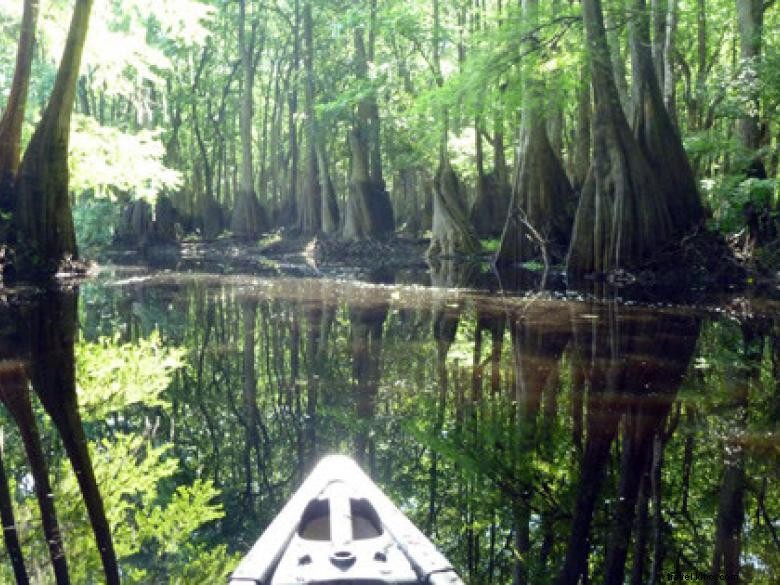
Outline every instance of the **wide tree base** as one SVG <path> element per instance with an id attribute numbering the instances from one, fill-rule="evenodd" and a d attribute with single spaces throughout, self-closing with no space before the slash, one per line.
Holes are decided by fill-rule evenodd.
<path id="1" fill-rule="evenodd" d="M 431 241 L 427 254 L 428 258 L 452 258 L 462 256 L 473 256 L 479 254 L 482 248 L 475 232 L 468 220 L 465 201 L 458 178 L 446 157 L 442 157 L 434 184 L 433 195 L 433 220 Z"/>

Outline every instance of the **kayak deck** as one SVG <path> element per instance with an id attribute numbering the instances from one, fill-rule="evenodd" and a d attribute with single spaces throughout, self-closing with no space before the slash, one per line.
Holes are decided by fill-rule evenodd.
<path id="1" fill-rule="evenodd" d="M 370 585 L 395 584 L 463 585 L 453 567 L 423 533 L 409 520 L 349 457 L 333 455 L 323 458 L 255 544 L 230 577 L 230 585 L 260 585 L 341 584 Z"/>

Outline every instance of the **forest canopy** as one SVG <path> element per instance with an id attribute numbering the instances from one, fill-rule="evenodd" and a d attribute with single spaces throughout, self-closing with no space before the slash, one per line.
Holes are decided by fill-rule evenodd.
<path id="1" fill-rule="evenodd" d="M 2 158 L 6 179 L 4 240 L 11 248 L 21 236 L 41 241 L 40 250 L 19 250 L 20 259 L 38 254 L 79 258 L 76 240 L 91 245 L 162 243 L 190 234 L 210 240 L 231 236 L 250 242 L 278 229 L 289 235 L 320 235 L 346 240 L 387 239 L 391 234 L 430 238 L 429 257 L 468 256 L 495 249 L 499 265 L 538 261 L 567 266 L 570 273 L 583 274 L 644 266 L 662 250 L 705 228 L 728 239 L 733 253 L 766 269 L 777 261 L 779 62 L 777 9 L 773 0 L 644 0 L 544 1 L 252 0 L 225 2 L 164 0 L 150 8 L 138 0 L 75 3 L 62 0 L 22 0 L 0 6 L 0 91 L 6 100 L 2 143 L 17 154 Z M 51 151 L 48 139 L 32 140 L 51 109 L 76 112 L 72 120 L 59 117 L 59 130 L 69 136 L 68 166 L 35 183 L 26 177 L 43 175 L 40 157 Z M 60 226 L 29 225 L 38 206 L 54 205 Z M 84 43 L 83 54 L 63 54 L 69 33 Z M 29 142 L 43 144 L 19 167 Z M 164 200 L 161 225 L 155 228 L 158 197 Z M 63 185 L 69 202 L 52 193 Z M 9 121 L 23 115 L 18 132 Z"/>

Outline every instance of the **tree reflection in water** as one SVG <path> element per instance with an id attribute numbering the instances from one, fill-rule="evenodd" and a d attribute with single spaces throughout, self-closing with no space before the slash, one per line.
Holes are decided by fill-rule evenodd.
<path id="1" fill-rule="evenodd" d="M 185 275 L 163 276 L 116 286 L 87 285 L 80 320 L 86 340 L 119 328 L 133 341 L 159 329 L 163 344 L 187 348 L 187 361 L 165 394 L 172 406 L 165 412 L 142 406 L 140 412 L 159 418 L 158 440 L 167 442 L 181 469 L 164 488 L 169 491 L 198 477 L 213 479 L 226 515 L 199 531 L 203 541 L 245 552 L 319 456 L 335 451 L 351 454 L 441 547 L 471 583 L 660 583 L 671 573 L 709 572 L 740 573 L 743 580 L 770 584 L 778 572 L 776 521 L 780 511 L 776 459 L 777 392 L 772 372 L 777 363 L 777 324 L 760 315 L 735 321 L 689 310 L 639 308 L 610 301 L 572 302 L 543 297 L 515 298 L 465 292 L 480 279 L 473 270 L 454 270 L 443 263 L 432 268 L 432 289 L 402 282 L 373 285 L 348 281 L 238 278 L 232 281 Z M 58 430 L 79 477 L 100 543 L 108 535 L 99 518 L 97 490 L 86 449 L 73 386 L 72 344 L 75 333 L 75 297 L 72 293 L 17 312 L 15 340 L 4 345 L 6 363 L 44 363 L 45 370 L 29 369 L 36 392 Z M 3 398 L 15 421 L 24 419 L 8 401 L 9 376 L 3 376 Z M 10 531 L 8 559 L 20 565 L 24 543 L 15 548 Z M 124 550 L 118 564 L 144 563 Z M 10 521 L 0 492 L 4 526 Z"/>
<path id="2" fill-rule="evenodd" d="M 49 474 L 27 389 L 30 383 L 44 410 L 54 424 L 75 473 L 101 557 L 106 581 L 110 584 L 119 583 L 119 572 L 111 534 L 89 454 L 77 400 L 74 365 L 74 346 L 77 317 L 77 291 L 58 291 L 48 293 L 18 307 L 9 307 L 6 316 L 9 320 L 8 338 L 4 340 L 5 350 L 18 360 L 18 369 L 10 367 L 4 372 L 2 393 L 4 403 L 18 427 L 27 454 L 57 583 L 69 583 L 68 569 L 57 519 L 53 491 L 48 480 Z"/>

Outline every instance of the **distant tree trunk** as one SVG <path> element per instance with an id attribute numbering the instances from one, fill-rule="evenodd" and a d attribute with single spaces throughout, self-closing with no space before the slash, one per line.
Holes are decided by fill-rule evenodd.
<path id="1" fill-rule="evenodd" d="M 386 193 L 382 194 L 377 193 L 376 186 L 370 178 L 366 144 L 361 138 L 356 129 L 350 133 L 349 139 L 352 156 L 352 173 L 350 181 L 350 192 L 345 214 L 345 222 L 343 230 L 343 237 L 348 240 L 355 240 L 368 239 L 379 237 L 387 233 L 387 209 L 390 204 Z"/>
<path id="2" fill-rule="evenodd" d="M 327 154 L 326 147 L 323 141 L 320 138 L 315 145 L 318 166 L 322 209 L 321 214 L 322 221 L 321 226 L 322 231 L 326 234 L 335 234 L 339 228 L 340 220 L 340 214 L 336 192 L 331 178 Z"/>
<path id="3" fill-rule="evenodd" d="M 0 123 L 0 213 L 13 213 L 14 198 L 13 193 L 14 183 L 20 161 L 21 133 L 25 110 L 33 57 L 35 36 L 39 7 L 39 0 L 25 0 L 16 60 L 16 64 L 10 92 Z M 0 244 L 5 242 L 11 234 L 7 233 L 8 229 L 5 219 L 0 218 Z"/>
<path id="4" fill-rule="evenodd" d="M 674 228 L 682 232 L 703 219 L 703 213 L 695 178 L 680 138 L 664 103 L 661 87 L 656 77 L 657 63 L 655 68 L 650 51 L 649 30 L 645 0 L 634 0 L 635 16 L 632 21 L 631 32 L 633 87 L 632 91 L 634 119 L 633 124 L 635 133 L 645 156 L 656 173 L 661 191 L 656 197 L 664 199 L 669 210 Z"/>
<path id="5" fill-rule="evenodd" d="M 293 221 L 298 217 L 299 189 L 300 144 L 298 132 L 298 78 L 300 66 L 300 7 L 299 0 L 294 0 L 293 5 L 292 40 L 292 52 L 290 68 L 290 77 L 287 81 L 288 97 L 288 103 L 289 163 L 288 205 L 291 211 L 288 218 L 282 218 L 288 221 Z"/>
<path id="6" fill-rule="evenodd" d="M 760 111 L 760 98 L 758 78 L 758 70 L 761 60 L 763 25 L 765 5 L 764 0 L 736 0 L 741 67 L 745 80 L 743 84 L 750 103 L 749 110 L 739 121 L 738 129 L 742 144 L 747 151 L 748 159 L 747 170 L 749 175 L 756 178 L 766 178 L 766 170 L 759 150 L 761 143 Z"/>
<path id="7" fill-rule="evenodd" d="M 565 172 L 548 138 L 545 117 L 540 108 L 543 89 L 540 80 L 529 72 L 525 84 L 525 100 L 515 183 L 513 187 L 512 197 L 496 260 L 497 264 L 509 265 L 536 258 L 550 259 L 555 262 L 563 261 L 568 246 L 574 211 L 574 194 Z M 523 0 L 524 21 L 530 26 L 538 21 L 538 0 Z"/>
<path id="8" fill-rule="evenodd" d="M 217 237 L 224 227 L 224 220 L 222 207 L 218 203 L 214 196 L 213 189 L 213 169 L 199 121 L 200 117 L 197 108 L 197 96 L 193 94 L 191 106 L 193 130 L 198 148 L 202 167 L 202 184 L 200 192 L 197 196 L 197 211 L 202 227 L 202 234 L 205 239 L 209 240 Z M 199 89 L 201 77 L 208 63 L 210 52 L 206 46 L 202 51 L 200 60 L 196 70 L 192 89 L 194 94 Z"/>
<path id="9" fill-rule="evenodd" d="M 477 177 L 476 196 L 470 208 L 469 221 L 480 237 L 491 237 L 500 235 L 506 217 L 511 191 L 508 180 L 508 172 L 504 150 L 503 121 L 499 112 L 496 116 L 493 144 L 494 154 L 493 169 L 491 173 L 486 173 L 484 167 L 484 151 L 482 141 L 483 127 L 478 118 L 475 124 L 477 163 Z"/>
<path id="10" fill-rule="evenodd" d="M 546 120 L 547 125 L 546 129 L 550 144 L 556 157 L 560 160 L 563 155 L 564 135 L 564 109 L 565 97 L 561 85 L 553 82 L 550 87 L 548 100 L 549 100 L 548 113 Z M 550 15 L 553 20 L 560 16 L 563 4 L 562 0 L 550 0 Z"/>
<path id="11" fill-rule="evenodd" d="M 492 201 L 489 191 L 488 178 L 486 175 L 484 165 L 484 154 L 480 120 L 478 115 L 474 123 L 475 146 L 476 172 L 475 200 L 471 208 L 469 220 L 475 228 L 476 232 L 481 235 L 490 235 L 491 231 L 495 229 L 496 225 L 492 221 L 492 213 L 488 206 Z"/>
<path id="12" fill-rule="evenodd" d="M 666 38 L 667 26 L 668 0 L 650 0 L 650 18 L 652 33 L 648 38 L 652 37 L 651 46 L 651 56 L 654 67 L 655 74 L 659 87 L 663 88 L 665 85 L 665 74 L 666 70 L 664 58 L 666 54 L 664 50 Z M 632 16 L 635 18 L 638 16 L 635 12 Z M 643 17 L 647 18 L 646 13 Z"/>
<path id="13" fill-rule="evenodd" d="M 605 16 L 606 34 L 606 38 L 609 50 L 609 63 L 613 74 L 621 108 L 626 117 L 630 120 L 632 104 L 629 94 L 626 67 L 626 61 L 621 50 L 621 40 L 619 34 L 620 27 L 616 23 L 611 21 L 612 14 L 609 11 Z M 626 19 L 625 0 L 619 0 L 614 8 L 618 13 L 618 19 L 622 21 Z"/>
<path id="14" fill-rule="evenodd" d="M 593 162 L 581 196 L 575 220 L 567 265 L 569 273 L 579 275 L 595 272 L 605 272 L 637 263 L 670 239 L 673 233 L 673 225 L 664 201 L 658 197 L 659 189 L 655 174 L 647 162 L 638 143 L 632 134 L 622 110 L 610 67 L 609 52 L 606 41 L 600 0 L 583 0 L 583 13 L 591 59 L 590 64 L 594 88 L 595 112 L 593 128 L 594 142 Z"/>
<path id="15" fill-rule="evenodd" d="M 442 153 L 434 182 L 433 197 L 433 220 L 431 241 L 427 252 L 428 258 L 466 256 L 477 254 L 481 248 L 479 240 L 468 219 L 465 197 L 456 174 L 450 163 L 446 153 Z"/>
<path id="16" fill-rule="evenodd" d="M 577 192 L 581 191 L 584 185 L 591 162 L 591 86 L 587 66 L 583 65 L 577 90 L 577 122 L 575 138 L 576 142 L 573 151 L 571 170 L 571 181 L 573 189 Z"/>
<path id="17" fill-rule="evenodd" d="M 385 237 L 394 230 L 394 220 L 393 211 L 389 196 L 385 188 L 382 171 L 379 138 L 379 123 L 378 110 L 375 97 L 372 95 L 358 103 L 356 122 L 349 138 L 352 157 L 352 174 L 349 197 L 346 209 L 343 237 L 348 240 L 353 240 Z M 355 56 L 355 68 L 358 80 L 368 83 L 368 61 L 364 40 L 364 30 L 358 26 L 354 32 Z"/>
<path id="18" fill-rule="evenodd" d="M 257 34 L 257 22 L 252 25 L 251 39 L 247 42 L 246 19 L 246 0 L 239 0 L 239 24 L 238 33 L 243 82 L 239 120 L 242 156 L 240 170 L 240 184 L 231 221 L 231 230 L 236 237 L 244 239 L 256 239 L 267 227 L 268 222 L 264 211 L 257 198 L 254 187 L 252 135 L 252 123 L 254 106 L 253 93 L 256 65 L 255 60 L 260 58 L 254 53 Z M 264 43 L 264 38 L 259 41 Z"/>
<path id="19" fill-rule="evenodd" d="M 494 174 L 499 187 L 502 188 L 504 193 L 508 193 L 509 189 L 509 171 L 506 158 L 505 145 L 505 127 L 503 114 L 500 110 L 495 114 L 494 127 L 494 159 L 493 157 Z M 506 198 L 506 203 L 508 203 L 508 198 Z"/>
<path id="20" fill-rule="evenodd" d="M 339 223 L 339 212 L 335 192 L 330 175 L 325 148 L 321 137 L 315 111 L 314 58 L 313 23 L 311 1 L 306 1 L 303 10 L 304 42 L 304 67 L 306 76 L 305 91 L 306 124 L 307 132 L 307 161 L 306 182 L 301 211 L 301 230 L 305 233 L 313 233 L 320 231 L 330 234 L 335 232 Z"/>
<path id="21" fill-rule="evenodd" d="M 677 32 L 678 10 L 678 0 L 668 0 L 668 10 L 666 20 L 666 24 L 665 37 L 663 49 L 663 64 L 664 68 L 663 81 L 663 100 L 669 115 L 676 127 L 677 122 L 676 87 L 676 78 L 674 66 L 675 54 L 676 49 L 675 40 Z"/>
<path id="22" fill-rule="evenodd" d="M 23 242 L 23 253 L 19 254 L 17 270 L 24 278 L 38 278 L 52 276 L 62 265 L 78 257 L 73 220 L 69 197 L 68 147 L 71 120 L 79 71 L 93 0 L 76 0 L 68 35 L 52 93 L 43 115 L 30 140 L 19 168 L 17 190 L 16 221 L 18 230 L 17 242 Z"/>
<path id="23" fill-rule="evenodd" d="M 448 131 L 448 111 L 442 111 L 443 125 L 439 157 L 439 163 L 434 180 L 432 193 L 433 197 L 432 235 L 427 254 L 429 258 L 464 256 L 474 255 L 480 251 L 481 247 L 479 240 L 470 222 L 465 197 L 456 174 L 450 163 L 447 151 Z M 433 63 L 435 82 L 440 86 L 444 85 L 440 59 L 441 28 L 439 0 L 433 0 L 434 21 L 433 34 Z"/>

